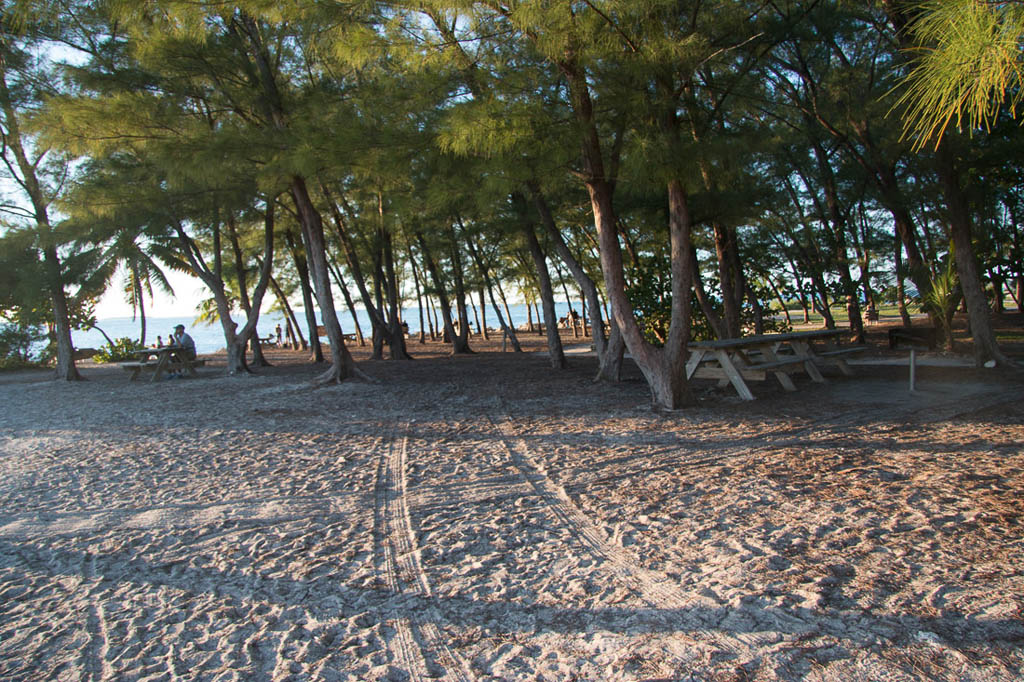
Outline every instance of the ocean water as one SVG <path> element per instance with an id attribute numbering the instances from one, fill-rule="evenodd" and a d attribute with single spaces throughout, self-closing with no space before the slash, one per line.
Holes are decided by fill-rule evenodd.
<path id="1" fill-rule="evenodd" d="M 146 344 L 155 345 L 158 334 L 165 342 L 177 324 L 183 324 L 195 342 L 199 353 L 212 353 L 223 349 L 226 345 L 219 321 L 211 325 L 197 323 L 193 317 L 147 317 Z M 140 333 L 140 321 L 129 317 L 99 319 L 97 325 L 113 339 L 125 337 L 137 340 Z M 95 330 L 75 330 L 72 335 L 75 348 L 98 348 L 106 343 L 102 334 Z M 279 323 L 285 330 L 284 317 L 278 313 L 261 314 L 257 327 L 259 336 L 264 337 L 273 335 L 275 327 Z M 518 327 L 527 323 L 528 318 L 526 304 L 509 305 L 513 326 Z M 419 333 L 419 307 L 405 307 L 402 316 L 409 326 L 410 333 Z M 338 311 L 338 317 L 344 333 L 355 333 L 355 328 L 349 311 Z M 369 334 L 371 327 L 369 317 L 363 309 L 357 309 L 359 324 L 364 334 Z M 486 307 L 486 326 L 496 329 L 500 328 L 497 316 L 491 306 Z M 563 317 L 568 313 L 569 305 L 564 300 L 555 304 L 557 317 Z M 305 326 L 304 313 L 296 311 L 304 336 L 308 334 Z M 468 316 L 475 331 L 477 324 L 471 307 Z M 581 304 L 575 299 L 572 305 L 579 313 Z M 234 319 L 240 323 L 245 319 L 240 316 Z M 429 328 L 424 316 L 424 327 Z"/>

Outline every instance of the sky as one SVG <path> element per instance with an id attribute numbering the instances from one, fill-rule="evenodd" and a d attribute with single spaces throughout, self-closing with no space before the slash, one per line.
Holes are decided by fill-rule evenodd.
<path id="1" fill-rule="evenodd" d="M 209 291 L 198 278 L 182 273 L 166 270 L 167 276 L 175 295 L 171 296 L 155 287 L 153 301 L 147 296 L 144 301 L 147 317 L 181 317 L 197 315 L 196 304 L 200 301 L 210 297 Z M 120 272 L 98 303 L 95 314 L 98 320 L 126 317 L 132 317 L 133 313 L 131 304 L 126 302 L 121 285 Z"/>

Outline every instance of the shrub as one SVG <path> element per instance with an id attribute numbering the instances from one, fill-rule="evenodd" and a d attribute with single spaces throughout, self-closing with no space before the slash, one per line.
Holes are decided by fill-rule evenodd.
<path id="1" fill-rule="evenodd" d="M 117 362 L 135 359 L 134 351 L 142 349 L 144 347 L 133 339 L 127 338 L 118 338 L 112 343 L 105 344 L 98 349 L 94 357 L 97 362 Z"/>
<path id="2" fill-rule="evenodd" d="M 0 328 L 0 370 L 10 370 L 37 367 L 42 363 L 39 357 L 33 357 L 33 348 L 38 346 L 47 337 L 37 329 L 16 324 L 2 324 Z"/>

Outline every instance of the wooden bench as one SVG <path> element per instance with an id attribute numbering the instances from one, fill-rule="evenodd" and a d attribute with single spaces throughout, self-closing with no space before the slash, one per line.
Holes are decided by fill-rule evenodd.
<path id="1" fill-rule="evenodd" d="M 738 367 L 739 371 L 748 371 L 765 370 L 803 363 L 807 361 L 806 358 L 791 356 L 777 358 L 776 360 Z"/>
<path id="2" fill-rule="evenodd" d="M 860 345 L 858 346 L 853 346 L 845 347 L 823 351 L 815 351 L 815 355 L 820 357 L 837 356 L 865 351 L 869 348 L 865 345 Z"/>
<path id="3" fill-rule="evenodd" d="M 160 362 L 153 360 L 151 361 L 128 361 L 119 363 L 121 368 L 132 373 L 129 380 L 135 381 L 143 371 L 155 371 Z M 178 362 L 170 362 L 164 366 L 164 371 L 180 371 L 189 368 L 184 363 Z M 195 359 L 190 362 L 190 366 L 194 371 L 194 368 L 204 366 L 206 361 L 205 359 Z"/>

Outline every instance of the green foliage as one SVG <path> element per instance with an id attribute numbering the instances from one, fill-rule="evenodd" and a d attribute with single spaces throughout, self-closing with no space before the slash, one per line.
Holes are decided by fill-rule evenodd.
<path id="1" fill-rule="evenodd" d="M 627 294 L 639 326 L 648 342 L 658 346 L 663 345 L 667 337 L 671 320 L 671 305 L 672 301 L 670 290 L 657 277 L 640 277 L 634 284 L 627 289 Z"/>
<path id="2" fill-rule="evenodd" d="M 951 123 L 958 129 L 989 128 L 1004 106 L 1014 115 L 1024 96 L 1024 62 L 1021 55 L 1021 42 L 1024 37 L 1024 6 L 1018 3 L 996 3 L 973 0 L 930 0 L 919 5 L 919 16 L 912 26 L 918 42 L 915 65 L 907 78 L 907 89 L 897 102 L 898 106 L 905 106 L 904 120 L 907 131 L 917 135 L 916 146 L 921 147 L 933 140 L 937 143 Z"/>
<path id="3" fill-rule="evenodd" d="M 47 338 L 38 328 L 14 323 L 0 324 L 0 369 L 9 370 L 38 366 L 41 358 L 33 357 L 32 349 Z"/>
<path id="4" fill-rule="evenodd" d="M 125 337 L 116 339 L 111 343 L 105 344 L 98 349 L 94 357 L 97 362 L 117 362 L 131 360 L 136 358 L 133 352 L 144 348 L 136 340 Z"/>
<path id="5" fill-rule="evenodd" d="M 944 336 L 946 340 L 947 348 L 952 349 L 952 319 L 960 297 L 959 284 L 952 253 L 950 252 L 945 268 L 931 277 L 931 289 L 923 298 L 923 304 L 934 312 L 935 316 L 941 323 Z"/>

